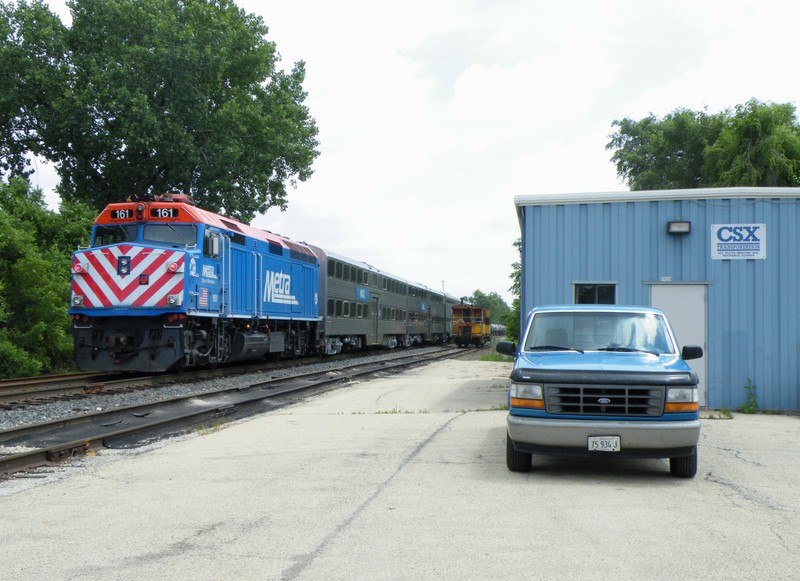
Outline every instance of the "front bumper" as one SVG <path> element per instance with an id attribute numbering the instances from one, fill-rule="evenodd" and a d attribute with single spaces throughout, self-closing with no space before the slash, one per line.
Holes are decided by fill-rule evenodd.
<path id="1" fill-rule="evenodd" d="M 587 456 L 608 455 L 643 458 L 661 458 L 687 456 L 692 454 L 699 440 L 701 420 L 671 421 L 612 421 L 534 418 L 509 415 L 507 422 L 508 433 L 516 450 L 531 453 L 560 456 Z M 588 436 L 620 436 L 620 451 L 611 453 L 588 450 Z"/>

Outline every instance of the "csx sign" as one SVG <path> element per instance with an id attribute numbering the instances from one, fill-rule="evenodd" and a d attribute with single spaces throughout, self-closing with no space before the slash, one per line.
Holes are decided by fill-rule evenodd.
<path id="1" fill-rule="evenodd" d="M 713 224 L 711 228 L 711 259 L 766 259 L 766 224 Z"/>

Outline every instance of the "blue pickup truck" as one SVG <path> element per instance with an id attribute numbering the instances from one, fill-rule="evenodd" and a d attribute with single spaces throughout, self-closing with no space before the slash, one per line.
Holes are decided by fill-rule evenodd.
<path id="1" fill-rule="evenodd" d="M 702 348 L 694 346 L 679 347 L 663 312 L 655 308 L 600 305 L 554 305 L 534 308 L 528 316 L 520 345 L 506 341 L 497 344 L 496 351 L 515 357 L 508 398 L 507 437 L 507 466 L 510 471 L 523 472 L 532 469 L 532 455 L 669 458 L 670 474 L 682 478 L 693 478 L 697 471 L 697 445 L 700 433 L 698 377 L 684 361 L 703 357 Z"/>

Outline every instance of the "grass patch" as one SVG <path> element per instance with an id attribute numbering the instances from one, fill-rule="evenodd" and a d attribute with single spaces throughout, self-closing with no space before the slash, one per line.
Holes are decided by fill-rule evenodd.
<path id="1" fill-rule="evenodd" d="M 734 418 L 731 411 L 724 407 L 723 409 L 715 411 L 709 411 L 705 416 L 704 414 L 703 419 L 722 420 L 730 420 Z"/>
<path id="2" fill-rule="evenodd" d="M 199 435 L 207 435 L 221 430 L 228 426 L 228 422 L 218 421 L 210 426 L 205 424 L 198 427 L 196 430 Z"/>
<path id="3" fill-rule="evenodd" d="M 427 410 L 422 410 L 414 411 L 408 410 L 395 406 L 389 410 L 374 412 L 377 414 L 412 414 L 419 413 L 424 414 L 431 413 Z"/>
<path id="4" fill-rule="evenodd" d="M 494 362 L 498 362 L 513 363 L 514 359 L 506 355 L 499 353 L 495 352 L 485 354 L 480 356 L 480 361 Z"/>

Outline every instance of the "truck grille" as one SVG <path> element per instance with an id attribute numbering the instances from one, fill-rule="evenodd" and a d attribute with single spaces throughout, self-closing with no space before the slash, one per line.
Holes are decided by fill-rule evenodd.
<path id="1" fill-rule="evenodd" d="M 545 403 L 547 413 L 604 416 L 636 416 L 643 417 L 662 416 L 665 388 L 650 386 L 646 387 L 610 385 L 606 386 L 602 385 L 581 386 L 573 385 L 545 385 Z"/>

